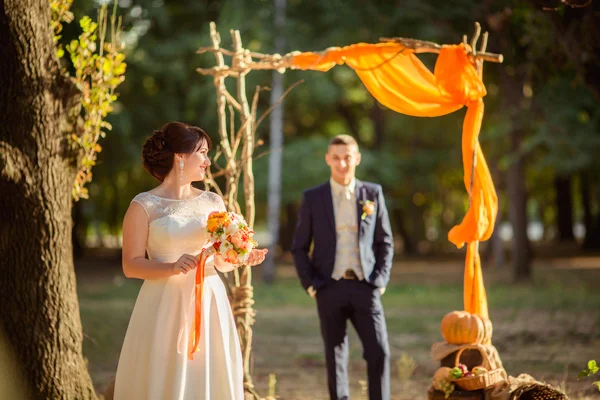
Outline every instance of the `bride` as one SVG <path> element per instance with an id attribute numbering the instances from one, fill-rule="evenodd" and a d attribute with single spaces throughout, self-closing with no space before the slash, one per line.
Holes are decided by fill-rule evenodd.
<path id="1" fill-rule="evenodd" d="M 209 257 L 206 262 L 201 309 L 202 320 L 199 345 L 192 357 L 188 357 L 188 343 L 194 322 L 194 296 L 195 268 L 199 265 L 196 257 L 207 244 L 208 234 L 205 228 L 208 215 L 213 211 L 226 211 L 221 197 L 211 192 L 195 189 L 190 182 L 203 180 L 211 163 L 207 153 L 211 146 L 210 137 L 199 128 L 172 121 L 154 133 L 143 146 L 142 157 L 145 169 L 161 183 L 150 191 L 138 194 L 132 201 L 123 221 L 123 272 L 129 278 L 136 278 L 144 280 L 134 307 L 121 352 L 116 377 L 114 398 L 118 400 L 192 400 L 243 400 L 243 371 L 240 345 L 225 288 L 215 269 L 225 272 L 233 270 L 236 266 L 226 262 L 219 256 Z M 252 250 L 247 265 L 257 265 L 264 260 L 267 250 Z"/>

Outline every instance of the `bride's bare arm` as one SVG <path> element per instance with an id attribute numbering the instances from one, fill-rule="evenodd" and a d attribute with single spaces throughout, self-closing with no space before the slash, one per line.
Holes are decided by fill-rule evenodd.
<path id="1" fill-rule="evenodd" d="M 145 256 L 145 251 L 148 234 L 148 217 L 142 206 L 136 202 L 132 202 L 124 217 L 123 230 L 122 266 L 125 276 L 129 278 L 136 278 L 148 280 L 155 279 L 163 279 L 176 274 L 174 270 L 174 263 L 165 263 L 149 260 Z"/>

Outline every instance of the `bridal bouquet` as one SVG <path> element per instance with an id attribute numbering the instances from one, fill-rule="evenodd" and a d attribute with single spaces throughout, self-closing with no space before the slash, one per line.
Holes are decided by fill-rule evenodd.
<path id="1" fill-rule="evenodd" d="M 245 264 L 252 249 L 257 246 L 257 242 L 253 239 L 254 231 L 251 230 L 242 216 L 232 212 L 213 212 L 208 216 L 207 229 L 210 234 L 210 241 L 215 252 L 223 256 L 226 262 L 234 264 Z"/>
<path id="2" fill-rule="evenodd" d="M 194 322 L 188 345 L 188 358 L 193 360 L 193 355 L 196 351 L 198 346 L 201 329 L 201 302 L 203 290 L 203 285 L 205 269 L 205 263 L 208 257 L 215 254 L 219 254 L 223 256 L 226 262 L 237 265 L 243 265 L 247 260 L 253 248 L 257 246 L 257 242 L 253 238 L 254 233 L 241 215 L 231 212 L 218 212 L 216 211 L 209 214 L 207 224 L 207 230 L 210 235 L 209 240 L 210 246 L 204 248 L 198 257 L 199 263 L 196 270 L 195 285 L 195 301 Z"/>

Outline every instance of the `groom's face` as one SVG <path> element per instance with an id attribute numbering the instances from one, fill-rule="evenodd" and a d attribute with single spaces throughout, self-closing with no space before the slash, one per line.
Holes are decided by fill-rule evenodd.
<path id="1" fill-rule="evenodd" d="M 330 145 L 326 156 L 326 164 L 330 167 L 332 178 L 337 182 L 343 185 L 347 185 L 354 178 L 356 166 L 359 165 L 361 157 L 356 146 L 343 144 L 336 144 L 334 145 Z"/>

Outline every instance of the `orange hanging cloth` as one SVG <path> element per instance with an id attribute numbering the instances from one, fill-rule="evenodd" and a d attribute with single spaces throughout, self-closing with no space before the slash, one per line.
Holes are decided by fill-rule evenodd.
<path id="1" fill-rule="evenodd" d="M 478 141 L 484 109 L 482 98 L 486 93 L 484 84 L 468 57 L 465 44 L 443 46 L 438 57 L 433 74 L 416 56 L 413 51 L 393 41 L 374 44 L 359 43 L 350 46 L 332 48 L 320 53 L 309 52 L 296 54 L 292 61 L 293 68 L 326 71 L 336 65 L 346 64 L 354 69 L 369 91 L 380 103 L 397 112 L 413 116 L 430 117 L 445 115 L 455 111 L 466 105 L 468 109 L 463 126 L 462 143 L 464 178 L 466 188 L 470 195 L 470 203 L 468 211 L 460 224 L 452 228 L 448 235 L 449 240 L 460 248 L 468 243 L 465 268 L 464 307 L 466 311 L 488 318 L 487 300 L 482 276 L 477 242 L 488 239 L 493 231 L 497 210 L 497 198 L 489 170 Z M 476 160 L 472 189 L 471 184 L 473 153 Z"/>

